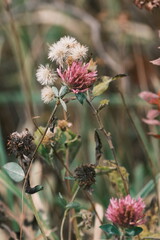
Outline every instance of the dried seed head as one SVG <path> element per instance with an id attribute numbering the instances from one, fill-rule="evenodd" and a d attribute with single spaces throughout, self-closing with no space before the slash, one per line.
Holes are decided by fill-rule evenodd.
<path id="1" fill-rule="evenodd" d="M 95 169 L 95 165 L 93 164 L 88 164 L 86 165 L 82 165 L 81 167 L 77 167 L 74 172 L 74 176 L 75 178 L 78 182 L 80 187 L 81 187 L 85 190 L 91 190 L 91 185 L 95 183 L 95 178 L 96 174 Z"/>
<path id="2" fill-rule="evenodd" d="M 52 88 L 49 86 L 44 87 L 41 91 L 41 99 L 42 99 L 44 103 L 48 104 L 50 102 L 54 99 L 54 94 Z"/>
<path id="3" fill-rule="evenodd" d="M 81 221 L 82 227 L 83 225 L 85 229 L 90 229 L 91 228 L 93 215 L 92 212 L 88 211 L 89 210 L 82 209 L 80 212 L 80 214 L 82 218 L 82 223 Z"/>
<path id="4" fill-rule="evenodd" d="M 19 157 L 23 158 L 24 155 L 28 157 L 31 157 L 33 152 L 35 148 L 35 146 L 33 142 L 33 137 L 30 133 L 28 129 L 26 128 L 25 130 L 20 133 L 16 132 L 13 132 L 10 136 L 8 140 L 7 145 L 9 152 L 13 154 L 17 157 Z"/>
<path id="5" fill-rule="evenodd" d="M 37 70 L 36 74 L 37 80 L 41 85 L 53 85 L 54 83 L 57 79 L 57 75 L 49 66 L 49 65 L 44 66 L 42 65 L 41 64 Z"/>

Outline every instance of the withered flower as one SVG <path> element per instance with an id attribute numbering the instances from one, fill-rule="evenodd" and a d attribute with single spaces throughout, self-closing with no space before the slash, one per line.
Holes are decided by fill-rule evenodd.
<path id="1" fill-rule="evenodd" d="M 7 143 L 7 146 L 10 153 L 16 155 L 14 156 L 24 158 L 24 156 L 27 156 L 29 158 L 31 157 L 35 148 L 35 146 L 33 142 L 33 137 L 27 128 L 25 130 L 20 133 L 16 132 L 13 132 L 10 136 Z"/>
<path id="2" fill-rule="evenodd" d="M 93 164 L 87 164 L 76 168 L 74 172 L 74 176 L 75 178 L 78 182 L 79 186 L 83 188 L 85 190 L 91 190 L 91 185 L 95 183 L 95 178 L 96 174 L 95 169 L 95 165 Z"/>

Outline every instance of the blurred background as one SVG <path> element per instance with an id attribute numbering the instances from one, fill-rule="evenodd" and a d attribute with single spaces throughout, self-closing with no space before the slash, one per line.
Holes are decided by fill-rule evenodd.
<path id="1" fill-rule="evenodd" d="M 147 135 L 148 130 L 153 130 L 140 121 L 144 116 L 149 106 L 137 96 L 142 91 L 147 91 L 160 92 L 160 68 L 148 62 L 159 57 L 159 53 L 160 39 L 157 32 L 160 28 L 160 8 L 155 8 L 151 10 L 146 9 L 145 7 L 141 9 L 136 6 L 133 1 L 123 0 L 90 0 L 42 1 L 2 0 L 0 4 L 0 157 L 1 165 L 15 158 L 7 155 L 6 143 L 8 136 L 15 131 L 21 131 L 27 127 L 32 133 L 35 129 L 32 117 L 37 116 L 41 116 L 36 120 L 38 125 L 45 126 L 45 125 L 53 107 L 53 104 L 46 105 L 41 101 L 40 94 L 40 86 L 36 79 L 35 74 L 39 65 L 48 63 L 48 46 L 63 37 L 68 35 L 75 37 L 80 43 L 89 47 L 90 56 L 94 58 L 97 62 L 99 75 L 114 76 L 118 74 L 127 74 L 127 77 L 112 83 L 104 95 L 95 99 L 93 103 L 99 102 L 99 98 L 106 98 L 110 101 L 108 106 L 101 113 L 104 124 L 109 132 L 111 132 L 116 151 L 121 164 L 126 167 L 129 174 L 131 191 L 135 196 L 141 189 L 151 178 L 151 174 L 143 148 L 139 141 L 135 130 L 132 125 L 122 101 L 119 90 L 123 93 L 129 110 L 151 158 L 155 165 L 159 167 L 159 140 L 153 138 Z M 73 123 L 72 130 L 82 137 L 82 144 L 78 155 L 75 162 L 75 165 L 83 163 L 94 163 L 95 159 L 93 148 L 95 147 L 94 138 L 94 129 L 96 125 L 91 112 L 86 104 L 82 107 L 78 102 L 74 101 L 68 105 L 68 121 Z M 104 179 L 98 177 L 94 195 L 95 200 L 105 207 L 109 198 L 107 195 L 107 184 L 100 188 L 98 187 Z M 103 144 L 104 159 L 112 159 L 108 146 Z M 5 196 L 3 187 L 0 192 L 8 205 L 12 206 L 12 200 Z M 46 180 L 50 170 L 46 167 L 43 180 Z M 60 119 L 63 119 L 63 114 L 59 111 L 57 114 Z M 41 171 L 41 166 L 37 175 L 37 179 Z M 106 142 L 102 136 L 102 143 Z"/>

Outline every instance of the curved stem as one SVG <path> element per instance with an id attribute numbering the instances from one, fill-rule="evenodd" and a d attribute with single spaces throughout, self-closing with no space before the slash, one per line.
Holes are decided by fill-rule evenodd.
<path id="1" fill-rule="evenodd" d="M 68 208 L 67 208 L 64 213 L 64 214 L 61 225 L 60 230 L 60 240 L 64 240 L 63 235 L 63 230 L 65 221 L 67 216 L 70 209 Z M 79 186 L 78 186 L 70 202 L 70 203 L 73 202 L 80 188 Z"/>
<path id="2" fill-rule="evenodd" d="M 118 171 L 123 183 L 126 194 L 129 194 L 129 192 L 127 184 L 125 180 L 121 171 L 119 163 L 117 159 L 115 150 L 112 142 L 111 135 L 110 133 L 106 131 L 99 115 L 99 113 L 96 109 L 91 102 L 91 101 L 86 98 L 87 103 L 88 103 L 92 110 L 95 116 L 101 132 L 103 133 L 108 143 L 110 149 L 113 155 L 115 162 L 117 166 L 117 171 Z"/>
<path id="3" fill-rule="evenodd" d="M 27 172 L 25 176 L 25 179 L 23 184 L 22 193 L 22 214 L 23 212 L 23 205 L 24 191 L 26 184 L 27 180 L 29 176 L 30 171 L 34 160 L 39 147 L 40 147 L 41 144 L 46 134 L 49 127 L 52 122 L 53 118 L 55 114 L 59 104 L 59 99 L 56 103 L 54 108 L 50 116 L 48 121 L 44 132 L 38 144 L 33 153 L 32 158 L 30 162 L 30 164 L 28 168 Z M 20 240 L 22 239 L 22 229 L 23 221 L 20 228 Z"/>

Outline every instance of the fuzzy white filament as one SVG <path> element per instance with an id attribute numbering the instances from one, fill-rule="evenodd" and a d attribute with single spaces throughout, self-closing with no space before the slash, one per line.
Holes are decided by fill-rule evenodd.
<path id="1" fill-rule="evenodd" d="M 53 85 L 54 83 L 57 79 L 57 74 L 51 69 L 50 69 L 49 65 L 45 65 L 47 66 L 40 65 L 38 69 L 37 68 L 36 77 L 38 82 L 42 85 Z"/>
<path id="2" fill-rule="evenodd" d="M 41 91 L 41 99 L 42 99 L 44 103 L 48 104 L 50 102 L 54 99 L 54 94 L 52 88 L 48 86 L 44 87 Z"/>
<path id="3" fill-rule="evenodd" d="M 73 60 L 81 60 L 81 59 L 86 57 L 88 50 L 88 48 L 80 44 L 75 38 L 67 36 L 66 36 L 62 38 L 57 42 L 55 43 L 50 46 L 49 51 L 48 58 L 52 61 L 56 61 L 56 63 L 63 67 L 64 64 L 69 57 L 72 57 Z"/>
<path id="4" fill-rule="evenodd" d="M 73 48 L 71 52 L 71 56 L 73 59 L 74 60 L 81 60 L 81 59 L 86 57 L 88 50 L 88 48 L 83 45 L 82 45 L 78 43 L 77 43 L 75 47 Z"/>

